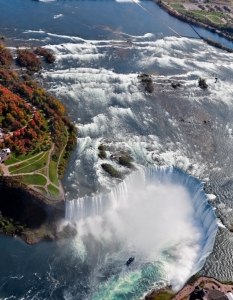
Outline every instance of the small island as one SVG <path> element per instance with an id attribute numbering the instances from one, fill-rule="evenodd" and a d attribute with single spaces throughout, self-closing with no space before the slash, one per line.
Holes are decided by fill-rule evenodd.
<path id="1" fill-rule="evenodd" d="M 64 174 L 69 157 L 76 144 L 77 138 L 77 129 L 67 116 L 64 105 L 45 91 L 29 76 L 40 70 L 41 66 L 40 58 L 36 55 L 43 55 L 49 64 L 55 60 L 54 56 L 44 49 L 38 48 L 34 51 L 18 49 L 16 62 L 21 68 L 22 73 L 21 77 L 13 68 L 14 64 L 12 54 L 0 43 L 0 184 L 1 194 L 10 199 L 0 199 L 0 231 L 7 234 L 25 236 L 25 240 L 32 243 L 49 236 L 54 236 L 54 227 L 51 234 L 47 229 L 48 235 L 40 231 L 36 235 L 36 230 L 46 222 L 64 217 L 64 202 L 65 198 L 63 188 L 60 180 Z M 25 205 L 33 206 L 31 219 L 36 218 L 37 222 L 31 221 Z M 15 213 L 15 207 L 10 207 L 8 202 L 18 207 L 19 213 Z M 34 228 L 34 239 L 28 237 L 31 233 Z M 26 219 L 19 215 L 24 214 L 28 215 Z M 19 204 L 16 197 L 22 198 Z M 27 201 L 31 198 L 31 204 Z M 24 210 L 19 212 L 23 206 Z M 41 214 L 41 219 L 37 217 Z M 13 197 L 15 201 L 11 202 Z"/>

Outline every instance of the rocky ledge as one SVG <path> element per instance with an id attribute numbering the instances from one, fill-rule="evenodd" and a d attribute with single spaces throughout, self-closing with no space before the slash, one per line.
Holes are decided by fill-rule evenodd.
<path id="1" fill-rule="evenodd" d="M 16 237 L 19 236 L 29 244 L 33 244 L 43 240 L 46 241 L 51 241 L 73 235 L 75 234 L 75 229 L 64 228 L 63 232 L 57 233 L 57 224 L 65 215 L 65 201 L 50 201 L 44 196 L 31 189 L 26 185 L 22 183 L 20 176 L 15 178 L 10 177 L 0 176 L 0 232 Z"/>

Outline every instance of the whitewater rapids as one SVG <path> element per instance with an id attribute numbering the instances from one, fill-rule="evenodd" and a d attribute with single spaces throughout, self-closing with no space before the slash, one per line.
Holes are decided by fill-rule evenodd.
<path id="1" fill-rule="evenodd" d="M 125 40 L 86 40 L 79 38 L 55 35 L 63 44 L 46 46 L 58 57 L 54 68 L 43 72 L 43 76 L 50 85 L 50 90 L 67 104 L 71 116 L 76 122 L 79 129 L 78 145 L 71 158 L 64 181 L 67 199 L 72 200 L 74 208 L 79 207 L 74 214 L 85 219 L 92 213 L 102 233 L 102 223 L 109 221 L 105 213 L 105 202 L 109 202 L 109 195 L 100 193 L 104 189 L 115 191 L 118 181 L 109 177 L 101 167 L 101 163 L 109 163 L 124 177 L 129 174 L 129 170 L 119 164 L 112 157 L 123 152 L 129 154 L 136 168 L 143 166 L 174 166 L 205 182 L 209 193 L 214 193 L 217 197 L 210 202 L 216 209 L 218 216 L 225 221 L 225 215 L 231 213 L 221 203 L 225 187 L 220 189 L 219 182 L 227 182 L 232 175 L 231 156 L 226 154 L 232 152 L 232 126 L 231 117 L 233 109 L 232 104 L 231 76 L 233 68 L 229 61 L 229 55 L 205 44 L 201 41 L 183 38 L 167 37 L 159 39 L 153 35 L 131 36 L 132 45 Z M 156 281 L 155 288 L 172 281 L 174 288 L 180 287 L 194 271 L 200 269 L 210 251 L 207 251 L 196 267 L 185 260 L 185 264 L 189 266 L 189 271 L 183 271 L 183 265 L 179 262 L 173 269 L 187 275 L 180 279 L 172 277 L 170 269 L 159 263 L 151 281 L 132 295 L 140 295 L 142 290 L 148 291 Z M 208 258 L 204 274 L 224 279 L 230 278 L 228 268 L 223 268 L 219 274 L 219 267 L 212 258 Z M 146 93 L 138 77 L 141 72 L 150 73 L 155 89 L 152 94 Z M 91 230 L 94 226 L 92 222 L 88 223 L 91 228 L 85 231 L 86 222 L 76 220 L 79 232 L 95 237 Z M 225 243 L 224 254 L 220 249 L 221 260 L 225 261 L 226 253 L 230 256 L 231 243 L 229 238 Z M 111 276 L 104 277 L 106 285 L 104 291 L 115 290 L 115 279 L 110 283 Z M 198 77 L 206 78 L 209 87 L 205 92 L 198 87 Z M 101 160 L 98 156 L 98 148 L 101 143 L 106 147 L 107 159 Z M 180 89 L 172 89 L 171 81 L 179 81 L 181 85 Z M 120 260 L 121 264 L 132 254 L 128 251 Z M 216 72 L 222 79 L 215 84 Z M 99 264 L 105 266 L 104 253 Z M 197 257 L 193 256 L 190 261 L 198 264 Z M 81 238 L 78 244 L 87 249 Z M 141 286 L 142 277 L 138 276 L 138 286 Z M 200 245 L 201 237 L 192 244 Z M 111 230 L 105 234 L 113 239 Z M 121 286 L 123 295 L 133 292 L 125 291 Z M 103 213 L 103 219 L 94 216 Z M 110 225 L 117 227 L 112 218 Z M 118 253 L 119 242 L 114 253 Z M 96 194 L 100 196 L 84 196 Z M 76 253 L 81 252 L 76 247 Z M 143 268 L 139 268 L 141 274 Z M 104 196 L 107 200 L 103 201 Z"/>

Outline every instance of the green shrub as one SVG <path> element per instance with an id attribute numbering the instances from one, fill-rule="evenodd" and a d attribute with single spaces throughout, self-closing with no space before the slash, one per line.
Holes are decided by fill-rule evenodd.
<path id="1" fill-rule="evenodd" d="M 44 57 L 47 63 L 51 63 L 50 64 L 54 62 L 55 60 L 55 59 L 54 55 L 47 50 L 43 48 L 37 47 L 39 48 L 36 48 L 34 52 L 38 55 L 40 55 Z"/>
<path id="2" fill-rule="evenodd" d="M 164 292 L 160 293 L 151 299 L 156 300 L 170 300 L 174 297 L 174 293 L 170 292 Z"/>
<path id="3" fill-rule="evenodd" d="M 103 144 L 100 144 L 98 148 L 99 152 L 98 156 L 102 159 L 105 159 L 106 157 L 106 153 L 105 148 Z"/>
<path id="4" fill-rule="evenodd" d="M 26 67 L 28 71 L 32 73 L 37 72 L 40 70 L 41 66 L 40 60 L 38 58 L 34 53 L 27 49 L 23 49 L 23 50 L 18 49 L 17 52 L 17 61 L 21 67 Z"/>
<path id="5" fill-rule="evenodd" d="M 7 233 L 14 233 L 15 232 L 15 228 L 13 224 L 11 223 L 9 223 L 9 224 L 5 226 L 5 229 Z"/>
<path id="6" fill-rule="evenodd" d="M 119 157 L 119 162 L 120 164 L 129 168 L 133 168 L 133 166 L 131 162 L 131 158 L 127 155 L 123 155 Z"/>
<path id="7" fill-rule="evenodd" d="M 57 154 L 53 154 L 52 157 L 52 158 L 56 163 L 58 161 L 58 157 Z"/>
<path id="8" fill-rule="evenodd" d="M 200 278 L 200 275 L 196 274 L 194 275 L 188 280 L 187 284 L 193 285 L 195 283 L 198 278 Z"/>
<path id="9" fill-rule="evenodd" d="M 101 163 L 102 168 L 111 176 L 117 178 L 121 177 L 120 176 L 119 172 L 111 165 L 106 163 L 102 164 Z"/>

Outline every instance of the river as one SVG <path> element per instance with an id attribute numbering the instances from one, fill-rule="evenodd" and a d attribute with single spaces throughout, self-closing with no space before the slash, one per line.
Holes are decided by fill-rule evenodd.
<path id="1" fill-rule="evenodd" d="M 232 210 L 232 172 L 231 156 L 233 143 L 232 136 L 232 83 L 233 67 L 231 60 L 233 55 L 205 44 L 202 40 L 177 37 L 174 30 L 182 36 L 197 37 L 190 26 L 173 18 L 159 8 L 155 3 L 148 1 L 32 1 L 14 0 L 7 2 L 0 0 L 1 35 L 7 35 L 7 46 L 45 46 L 56 55 L 56 64 L 43 68 L 41 83 L 47 90 L 57 96 L 66 106 L 69 115 L 79 128 L 78 144 L 70 159 L 63 182 L 68 202 L 65 223 L 72 221 L 78 229 L 79 235 L 73 239 L 30 246 L 17 239 L 1 236 L 0 298 L 6 299 L 139 299 L 152 288 L 172 283 L 174 288 L 179 289 L 193 273 L 201 268 L 203 274 L 229 281 L 233 275 L 229 263 L 231 257 L 232 241 L 231 233 L 222 226 L 218 228 L 214 249 L 202 269 L 206 258 L 212 249 L 217 228 L 215 215 L 209 206 L 201 184 L 194 177 L 204 183 L 206 192 L 213 195 L 208 197 L 217 214 L 229 227 L 233 221 Z M 138 77 L 141 72 L 151 74 L 155 91 L 149 95 Z M 133 172 L 117 163 L 117 157 L 124 153 L 129 154 L 137 171 Z M 120 173 L 123 179 L 111 179 L 100 166 L 103 162 L 112 164 Z M 217 40 L 232 48 L 230 42 L 199 27 L 200 34 Z M 98 145 L 105 144 L 107 155 L 106 161 L 98 158 Z M 198 77 L 205 78 L 209 86 L 207 90 L 201 90 L 198 86 Z M 135 256 L 135 262 L 127 269 L 124 264 L 131 254 Z M 174 90 L 171 86 L 171 81 L 179 81 L 182 86 Z M 209 210 L 212 218 L 204 218 Z"/>

